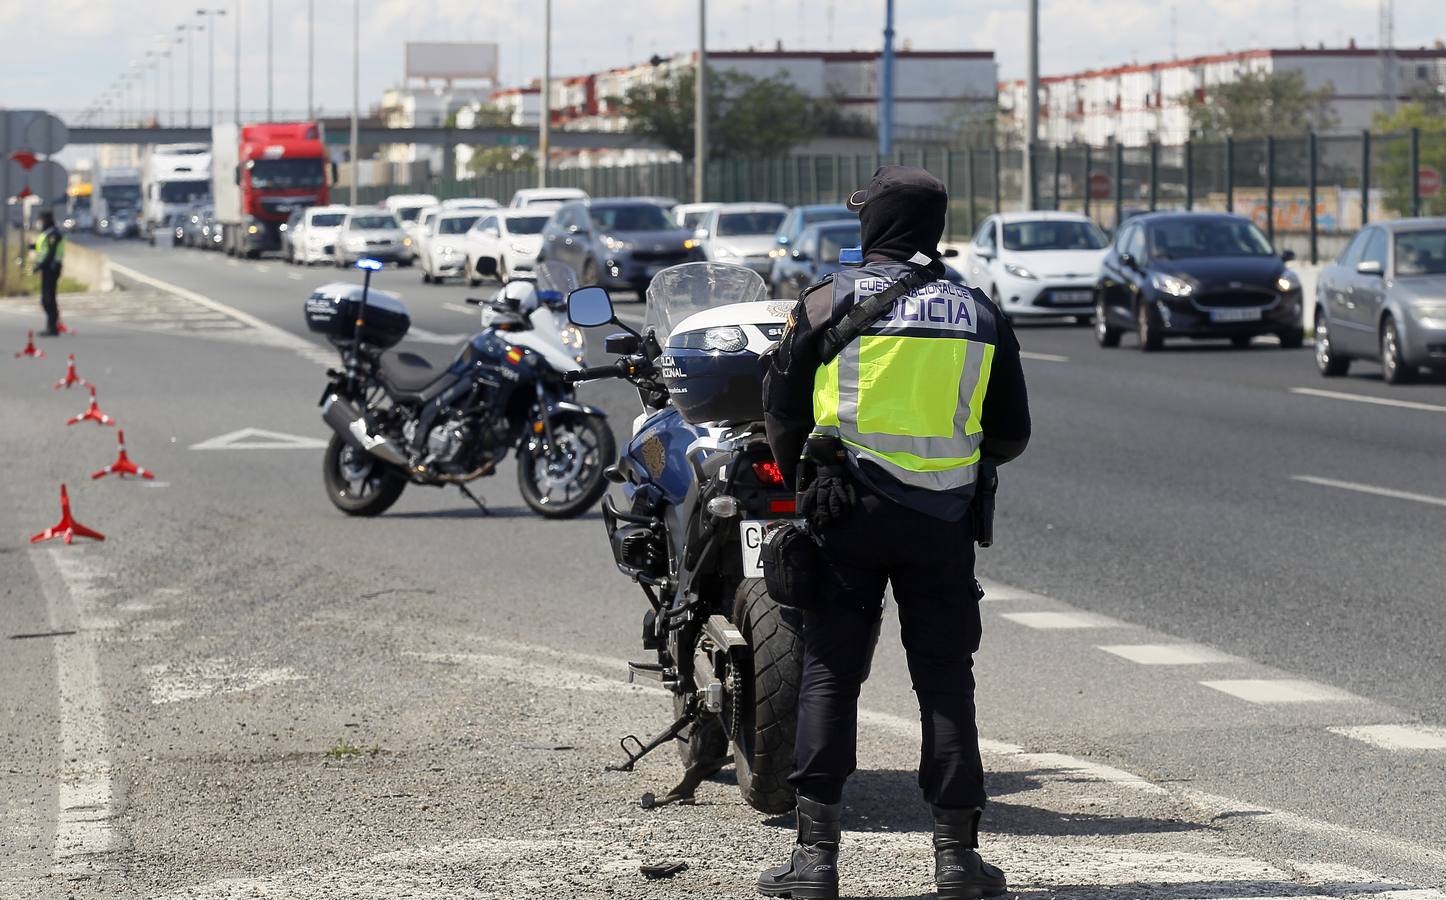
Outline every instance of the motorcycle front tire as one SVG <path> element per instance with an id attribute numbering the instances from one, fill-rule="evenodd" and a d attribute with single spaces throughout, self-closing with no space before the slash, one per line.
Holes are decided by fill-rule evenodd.
<path id="1" fill-rule="evenodd" d="M 611 428 L 606 419 L 587 414 L 568 413 L 555 417 L 554 428 L 578 428 L 592 435 L 599 460 L 579 495 L 569 500 L 554 502 L 541 489 L 537 481 L 536 462 L 529 447 L 525 445 L 517 453 L 519 491 L 526 505 L 535 513 L 545 518 L 558 519 L 571 518 L 581 515 L 597 503 L 608 487 L 603 470 L 617 460 L 616 444 Z"/>
<path id="2" fill-rule="evenodd" d="M 799 611 L 781 606 L 769 596 L 763 578 L 743 579 L 737 591 L 733 620 L 752 650 L 752 672 L 746 672 L 741 680 L 740 727 L 732 737 L 737 781 L 744 800 L 756 810 L 771 815 L 786 813 L 795 806 L 795 794 L 787 779 L 793 770 L 798 698 L 802 675 L 803 645 Z"/>

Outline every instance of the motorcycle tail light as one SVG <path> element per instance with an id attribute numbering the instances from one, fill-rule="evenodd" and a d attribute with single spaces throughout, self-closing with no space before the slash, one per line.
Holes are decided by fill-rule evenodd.
<path id="1" fill-rule="evenodd" d="M 784 486 L 784 479 L 777 461 L 769 460 L 765 462 L 754 462 L 752 468 L 755 476 L 762 485 L 770 487 Z"/>
<path id="2" fill-rule="evenodd" d="M 771 500 L 769 504 L 769 509 L 770 513 L 796 513 L 796 500 L 791 498 L 789 499 L 779 499 Z"/>

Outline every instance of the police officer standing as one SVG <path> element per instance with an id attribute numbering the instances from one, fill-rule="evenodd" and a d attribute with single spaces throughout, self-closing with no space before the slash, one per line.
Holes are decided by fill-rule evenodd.
<path id="1" fill-rule="evenodd" d="M 884 166 L 848 202 L 860 215 L 864 265 L 832 275 L 804 292 L 768 365 L 764 391 L 768 441 L 787 478 L 801 490 L 800 506 L 820 544 L 816 602 L 803 613 L 804 656 L 792 783 L 797 793 L 798 838 L 789 861 L 759 875 L 758 890 L 769 896 L 837 898 L 842 786 L 856 767 L 857 702 L 877 637 L 885 586 L 892 583 L 913 687 L 920 705 L 923 735 L 919 784 L 934 813 L 935 880 L 940 898 L 997 896 L 1007 890 L 1004 874 L 976 853 L 978 826 L 986 799 L 975 717 L 972 658 L 982 636 L 974 563 L 976 486 L 999 464 L 1019 456 L 1029 439 L 1030 422 L 1018 344 L 1007 320 L 982 292 L 946 281 L 938 247 L 949 202 L 944 184 L 919 167 Z"/>
<path id="2" fill-rule="evenodd" d="M 40 275 L 41 287 L 41 303 L 47 319 L 46 329 L 39 336 L 50 337 L 58 335 L 59 315 L 57 293 L 62 270 L 65 250 L 63 233 L 56 227 L 53 214 L 47 210 L 39 214 L 39 223 L 41 229 L 34 246 L 34 271 Z"/>

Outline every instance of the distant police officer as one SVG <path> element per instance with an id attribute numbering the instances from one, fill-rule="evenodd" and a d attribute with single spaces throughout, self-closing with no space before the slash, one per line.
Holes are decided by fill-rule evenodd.
<path id="1" fill-rule="evenodd" d="M 65 254 L 64 236 L 56 226 L 52 213 L 47 211 L 39 213 L 39 224 L 41 229 L 34 246 L 34 271 L 40 275 L 41 289 L 41 303 L 46 316 L 46 328 L 40 336 L 58 336 L 59 313 L 57 298 L 57 292 Z"/>
<path id="2" fill-rule="evenodd" d="M 1006 877 L 976 853 L 978 825 L 986 799 L 975 718 L 972 658 L 982 636 L 974 564 L 976 485 L 993 466 L 1019 456 L 1029 440 L 1030 421 L 1017 341 L 1008 322 L 985 294 L 947 281 L 938 249 L 949 199 L 942 183 L 919 167 L 884 166 L 848 201 L 861 217 L 863 265 L 838 272 L 805 291 L 768 366 L 764 389 L 768 440 L 787 478 L 801 488 L 800 508 L 820 542 L 817 599 L 803 614 L 804 657 L 792 784 L 797 792 L 798 839 L 788 862 L 759 876 L 759 891 L 772 896 L 836 898 L 842 788 L 856 765 L 857 700 L 876 642 L 886 582 L 893 586 L 911 678 L 921 709 L 923 736 L 919 783 L 933 811 L 938 896 L 957 899 L 1003 894 Z"/>

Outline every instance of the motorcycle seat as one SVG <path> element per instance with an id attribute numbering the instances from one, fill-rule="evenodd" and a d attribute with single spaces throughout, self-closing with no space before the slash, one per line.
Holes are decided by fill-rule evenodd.
<path id="1" fill-rule="evenodd" d="M 419 354 L 408 350 L 383 353 L 379 365 L 379 375 L 389 392 L 400 399 L 426 401 L 430 400 L 455 382 L 455 376 L 450 376 L 446 368 L 437 366 Z"/>

